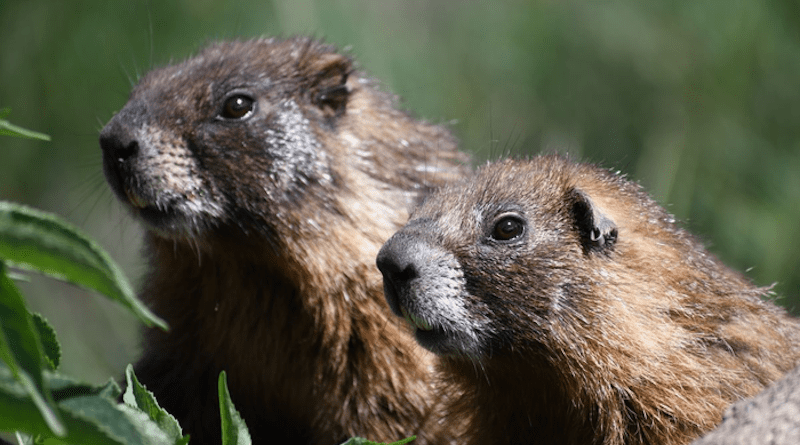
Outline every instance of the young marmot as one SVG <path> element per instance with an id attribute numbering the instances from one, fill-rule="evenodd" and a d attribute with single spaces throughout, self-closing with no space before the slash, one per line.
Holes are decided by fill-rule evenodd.
<path id="1" fill-rule="evenodd" d="M 136 85 L 128 102 L 100 133 L 105 175 L 114 193 L 147 228 L 146 246 L 150 267 L 141 295 L 170 325 L 170 332 L 150 331 L 146 336 L 144 356 L 135 368 L 140 379 L 192 437 L 192 444 L 219 442 L 220 432 L 216 382 L 220 370 L 226 370 L 232 398 L 249 427 L 255 443 L 297 443 L 334 444 L 356 435 L 387 441 L 418 433 L 418 444 L 436 440 L 437 431 L 420 431 L 431 407 L 431 355 L 418 346 L 386 306 L 374 258 L 382 243 L 407 220 L 409 210 L 429 188 L 466 174 L 466 161 L 446 129 L 415 120 L 395 108 L 395 99 L 354 68 L 351 59 L 308 37 L 284 40 L 264 39 L 213 44 L 185 62 L 152 71 Z"/>
<path id="2" fill-rule="evenodd" d="M 441 356 L 438 365 L 452 400 L 443 410 L 446 422 L 468 422 L 467 444 L 683 444 L 717 424 L 729 403 L 755 393 L 800 362 L 800 324 L 775 305 L 761 299 L 769 290 L 756 287 L 713 257 L 635 184 L 594 166 L 573 163 L 551 155 L 524 161 L 509 160 L 486 166 L 471 180 L 447 187 L 428 198 L 406 226 L 385 243 L 376 261 L 384 276 L 385 291 L 390 307 L 412 323 L 418 343 Z"/>

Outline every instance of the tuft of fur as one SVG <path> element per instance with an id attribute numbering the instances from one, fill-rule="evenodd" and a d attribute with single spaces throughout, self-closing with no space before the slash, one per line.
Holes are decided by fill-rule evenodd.
<path id="1" fill-rule="evenodd" d="M 449 400 L 442 408 L 445 423 L 468 423 L 464 444 L 684 444 L 720 423 L 724 409 L 732 402 L 753 395 L 800 363 L 800 323 L 768 300 L 769 289 L 757 287 L 713 257 L 633 182 L 594 166 L 575 163 L 554 155 L 526 160 L 507 160 L 484 166 L 473 178 L 446 187 L 430 196 L 413 214 L 411 220 L 383 246 L 376 261 L 383 274 L 387 299 L 396 314 L 407 317 L 419 343 L 440 356 L 438 364 Z"/>
<path id="2" fill-rule="evenodd" d="M 114 193 L 147 228 L 146 251 L 150 266 L 141 295 L 170 324 L 170 332 L 147 331 L 144 355 L 135 367 L 138 377 L 192 436 L 192 444 L 218 443 L 220 435 L 216 382 L 219 371 L 226 370 L 232 398 L 249 427 L 255 443 L 338 443 L 354 435 L 390 441 L 418 433 L 418 443 L 445 442 L 449 431 L 420 431 L 433 403 L 431 356 L 417 345 L 386 307 L 374 258 L 382 243 L 407 220 L 409 210 L 430 188 L 466 175 L 468 161 L 445 128 L 416 120 L 396 108 L 395 99 L 354 68 L 352 60 L 320 42 L 303 37 L 214 43 L 184 62 L 154 70 L 141 79 L 124 108 L 100 132 L 105 174 Z"/>

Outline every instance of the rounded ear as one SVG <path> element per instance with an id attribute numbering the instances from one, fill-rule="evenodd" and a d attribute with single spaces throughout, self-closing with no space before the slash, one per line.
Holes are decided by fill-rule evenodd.
<path id="1" fill-rule="evenodd" d="M 610 252 L 613 248 L 618 236 L 618 230 L 616 225 L 613 221 L 603 214 L 586 193 L 577 189 L 572 189 L 569 194 L 571 205 L 571 215 L 573 219 L 574 225 L 578 232 L 584 252 L 587 254 L 595 252 L 604 253 Z"/>
<path id="2" fill-rule="evenodd" d="M 325 112 L 334 115 L 339 115 L 345 110 L 350 92 L 346 84 L 349 75 L 352 70 L 352 61 L 347 57 L 334 53 L 329 53 L 321 56 L 314 61 L 309 68 L 311 75 L 311 89 L 313 102 Z"/>

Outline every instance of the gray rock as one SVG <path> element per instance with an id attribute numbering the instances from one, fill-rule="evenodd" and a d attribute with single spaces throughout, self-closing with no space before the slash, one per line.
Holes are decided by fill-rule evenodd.
<path id="1" fill-rule="evenodd" d="M 736 403 L 727 410 L 721 424 L 714 430 L 696 441 L 691 445 L 743 445 L 747 444 L 770 445 L 800 445 L 800 367 L 798 367 L 754 397 Z"/>

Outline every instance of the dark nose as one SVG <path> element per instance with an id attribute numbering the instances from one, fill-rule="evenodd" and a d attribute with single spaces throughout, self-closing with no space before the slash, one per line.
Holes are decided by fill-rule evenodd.
<path id="1" fill-rule="evenodd" d="M 107 180 L 117 195 L 124 199 L 125 193 L 123 189 L 123 182 L 132 174 L 134 162 L 141 150 L 140 142 L 137 137 L 137 129 L 142 127 L 145 121 L 147 107 L 135 102 L 129 102 L 120 112 L 116 114 L 100 133 L 99 142 L 103 155 L 103 170 Z"/>
<path id="2" fill-rule="evenodd" d="M 103 152 L 105 162 L 116 162 L 121 163 L 138 154 L 139 150 L 139 144 L 137 139 L 130 132 L 120 128 L 113 128 L 109 125 L 101 132 L 100 139 L 100 145 Z"/>
<path id="3" fill-rule="evenodd" d="M 114 118 L 101 132 L 99 141 L 103 154 L 103 171 L 107 181 L 119 198 L 125 200 L 124 182 L 131 176 L 132 163 L 139 151 L 139 143 L 132 130 Z"/>
<path id="4" fill-rule="evenodd" d="M 124 162 L 139 154 L 140 144 L 137 139 L 136 130 L 143 127 L 148 119 L 148 107 L 141 98 L 132 100 L 121 109 L 111 120 L 100 133 L 100 144 L 104 157 L 104 162 Z"/>
<path id="5" fill-rule="evenodd" d="M 383 276 L 385 298 L 390 307 L 395 314 L 401 315 L 400 304 L 400 299 L 411 280 L 419 277 L 419 265 L 415 254 L 420 249 L 415 249 L 417 242 L 414 238 L 399 232 L 389 239 L 382 247 L 377 256 L 376 263 Z"/>
<path id="6" fill-rule="evenodd" d="M 137 155 L 139 151 L 139 143 L 132 128 L 127 124 L 122 122 L 119 115 L 110 121 L 101 132 L 99 141 L 104 157 L 104 162 L 108 163 L 111 162 L 122 163 Z"/>

